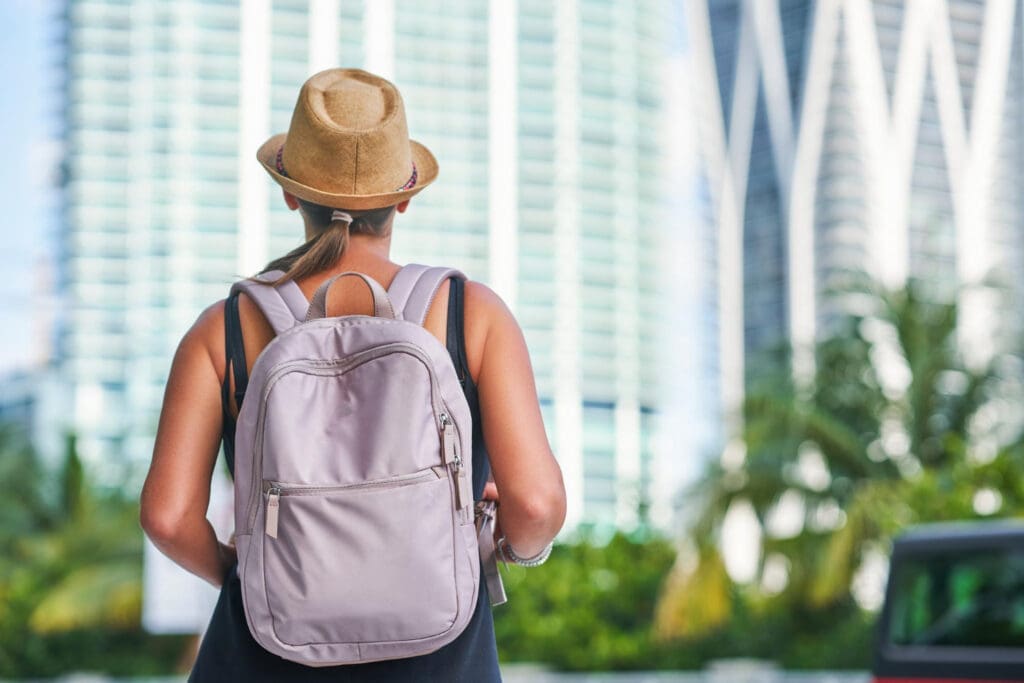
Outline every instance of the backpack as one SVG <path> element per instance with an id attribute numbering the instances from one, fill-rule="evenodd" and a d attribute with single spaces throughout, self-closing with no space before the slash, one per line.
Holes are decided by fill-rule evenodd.
<path id="1" fill-rule="evenodd" d="M 427 654 L 454 640 L 466 627 L 475 609 L 479 590 L 481 549 L 490 565 L 494 552 L 488 515 L 476 524 L 472 491 L 472 425 L 470 409 L 446 346 L 421 326 L 439 287 L 448 277 L 466 278 L 456 270 L 411 264 L 398 273 L 388 291 L 370 277 L 350 271 L 325 280 L 308 304 L 294 281 L 275 287 L 265 284 L 283 274 L 274 270 L 234 284 L 231 291 L 244 291 L 255 301 L 277 334 L 255 360 L 235 431 L 235 538 L 244 609 L 249 630 L 263 648 L 286 659 L 312 666 L 362 663 Z M 361 278 L 373 293 L 374 315 L 325 316 L 327 291 L 336 280 L 348 276 Z M 491 592 L 496 602 L 504 600 L 499 584 Z M 497 569 L 486 571 L 489 587 Z"/>

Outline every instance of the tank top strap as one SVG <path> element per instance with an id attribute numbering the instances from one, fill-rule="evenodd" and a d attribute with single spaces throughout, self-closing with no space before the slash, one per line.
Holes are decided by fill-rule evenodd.
<path id="1" fill-rule="evenodd" d="M 446 346 L 455 368 L 460 382 L 465 393 L 467 388 L 468 368 L 468 363 L 466 359 L 464 325 L 464 281 L 461 277 L 453 276 L 449 278 L 450 284 L 448 302 L 446 339 Z M 471 398 L 467 393 L 467 399 Z"/>
<path id="2" fill-rule="evenodd" d="M 247 389 L 248 375 L 244 346 L 238 309 L 239 291 L 233 291 L 226 300 L 224 311 L 225 339 L 225 372 L 221 391 L 223 419 L 222 438 L 224 447 L 225 458 L 229 473 L 233 475 L 234 463 L 234 436 L 236 421 L 230 410 L 230 378 L 233 374 L 235 387 L 234 395 L 236 406 L 240 409 Z"/>
<path id="3" fill-rule="evenodd" d="M 472 429 L 473 439 L 472 461 L 473 479 L 473 495 L 476 500 L 481 500 L 484 487 L 490 476 L 490 463 L 483 436 L 479 398 L 476 385 L 471 376 L 466 353 L 464 320 L 465 280 L 460 277 L 452 277 L 450 283 L 446 338 L 446 345 L 453 362 L 465 396 L 470 408 L 473 424 Z"/>
<path id="4" fill-rule="evenodd" d="M 248 376 L 246 359 L 239 314 L 239 305 L 238 300 L 240 292 L 236 291 L 229 296 L 225 306 L 225 315 L 226 357 L 233 372 L 235 383 L 235 389 L 234 394 L 236 406 L 240 409 L 247 388 Z"/>

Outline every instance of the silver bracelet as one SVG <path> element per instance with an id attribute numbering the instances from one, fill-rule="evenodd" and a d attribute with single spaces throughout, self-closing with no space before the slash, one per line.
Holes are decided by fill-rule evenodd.
<path id="1" fill-rule="evenodd" d="M 497 542 L 497 550 L 505 564 L 511 563 L 526 567 L 535 567 L 544 564 L 549 557 L 552 551 L 553 543 L 550 543 L 536 555 L 528 558 L 522 558 L 516 554 L 503 535 Z"/>

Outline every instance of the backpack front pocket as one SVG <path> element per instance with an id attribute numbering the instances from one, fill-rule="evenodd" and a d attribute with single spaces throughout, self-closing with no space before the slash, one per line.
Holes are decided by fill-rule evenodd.
<path id="1" fill-rule="evenodd" d="M 407 475 L 350 486 L 296 486 L 273 482 L 264 482 L 265 521 L 262 536 L 264 583 L 275 636 L 283 643 L 294 646 L 337 643 L 362 643 L 417 640 L 442 634 L 453 626 L 459 609 L 456 587 L 456 553 L 451 507 L 442 503 L 452 496 L 450 478 L 437 470 L 431 469 Z M 418 520 L 415 528 L 408 525 L 407 520 Z"/>

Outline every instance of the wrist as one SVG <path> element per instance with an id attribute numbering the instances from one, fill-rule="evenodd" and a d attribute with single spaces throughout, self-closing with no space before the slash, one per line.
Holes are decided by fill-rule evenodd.
<path id="1" fill-rule="evenodd" d="M 553 543 L 549 543 L 539 552 L 533 556 L 523 557 L 517 554 L 504 536 L 501 536 L 496 543 L 496 548 L 504 563 L 509 564 L 509 563 L 516 564 L 527 567 L 534 567 L 539 566 L 545 563 L 549 557 L 552 551 Z"/>

